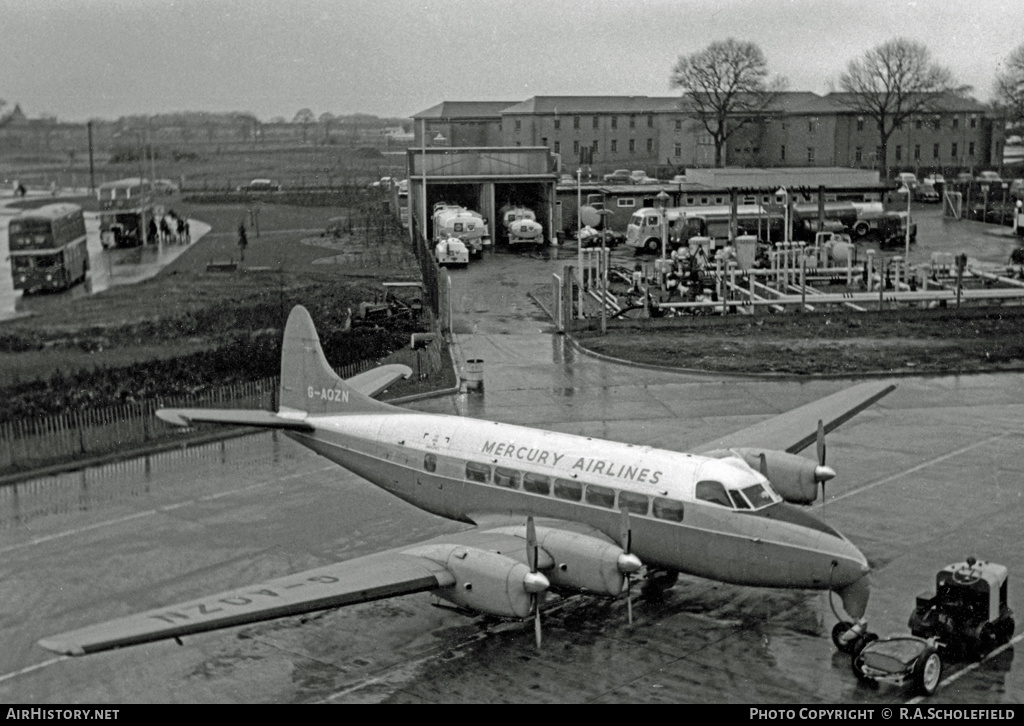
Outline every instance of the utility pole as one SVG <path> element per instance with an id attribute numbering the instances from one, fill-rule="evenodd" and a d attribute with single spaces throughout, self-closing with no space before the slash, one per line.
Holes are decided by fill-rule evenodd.
<path id="1" fill-rule="evenodd" d="M 95 185 L 94 168 L 94 156 L 93 133 L 93 124 L 91 120 L 87 122 L 88 142 L 89 159 L 90 179 L 90 193 L 95 194 L 96 189 Z"/>

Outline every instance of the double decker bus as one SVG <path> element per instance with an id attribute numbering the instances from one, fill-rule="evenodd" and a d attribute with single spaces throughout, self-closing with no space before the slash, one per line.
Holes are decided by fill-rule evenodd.
<path id="1" fill-rule="evenodd" d="M 104 248 L 117 247 L 131 247 L 155 241 L 147 238 L 150 221 L 154 219 L 154 209 L 152 199 L 152 192 L 148 180 L 135 177 L 104 183 L 97 190 L 100 212 L 100 229 L 101 241 Z"/>
<path id="2" fill-rule="evenodd" d="M 10 220 L 8 228 L 10 258 L 14 289 L 29 292 L 40 290 L 64 290 L 85 279 L 89 266 L 83 210 L 77 205 L 64 203 L 47 205 L 36 209 L 23 211 Z"/>

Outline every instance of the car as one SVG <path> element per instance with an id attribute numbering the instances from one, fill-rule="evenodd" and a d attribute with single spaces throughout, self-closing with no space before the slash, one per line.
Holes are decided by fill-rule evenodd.
<path id="1" fill-rule="evenodd" d="M 976 176 L 975 181 L 985 184 L 1002 184 L 1003 181 L 996 171 L 982 171 Z"/>
<path id="2" fill-rule="evenodd" d="M 618 169 L 602 177 L 605 182 L 620 183 L 630 183 L 632 180 L 630 171 L 626 169 Z"/>
<path id="3" fill-rule="evenodd" d="M 923 182 L 926 183 L 932 184 L 933 186 L 937 186 L 946 182 L 945 177 L 940 173 L 934 173 L 924 177 Z"/>
<path id="4" fill-rule="evenodd" d="M 971 183 L 975 181 L 974 177 L 971 173 L 967 172 L 962 172 L 957 174 L 955 181 L 960 184 Z"/>
<path id="5" fill-rule="evenodd" d="M 635 184 L 640 184 L 645 183 L 648 178 L 647 173 L 643 170 L 632 170 L 629 175 L 631 182 Z"/>
<path id="6" fill-rule="evenodd" d="M 687 179 L 685 174 L 683 175 L 676 175 L 672 177 L 671 183 L 686 183 Z"/>
<path id="7" fill-rule="evenodd" d="M 577 182 L 577 176 L 570 174 L 564 173 L 559 176 L 559 184 L 571 184 L 575 185 Z"/>
<path id="8" fill-rule="evenodd" d="M 913 200 L 928 203 L 938 203 L 940 200 L 940 194 L 933 184 L 929 183 L 923 183 L 913 190 Z"/>
<path id="9" fill-rule="evenodd" d="M 853 654 L 851 665 L 854 674 L 861 681 L 874 682 L 883 681 L 899 686 L 910 684 L 915 691 L 923 695 L 932 695 L 937 689 L 940 682 L 943 665 L 936 640 L 904 635 L 897 635 L 881 639 L 868 637 Z"/>
<path id="10" fill-rule="evenodd" d="M 1024 179 L 1019 178 L 1013 180 L 1010 184 L 1008 190 L 1010 196 L 1019 199 L 1024 198 Z"/>
<path id="11" fill-rule="evenodd" d="M 152 184 L 152 189 L 155 194 L 166 195 L 172 195 L 177 194 L 181 191 L 179 185 L 168 179 L 155 179 Z"/>
<path id="12" fill-rule="evenodd" d="M 915 174 L 909 172 L 897 173 L 894 179 L 896 184 L 905 186 L 911 190 L 914 190 L 919 184 L 918 180 Z"/>
<path id="13" fill-rule="evenodd" d="M 236 191 L 243 192 L 277 192 L 281 191 L 281 186 L 268 179 L 260 178 L 250 180 L 248 185 L 238 187 Z"/>

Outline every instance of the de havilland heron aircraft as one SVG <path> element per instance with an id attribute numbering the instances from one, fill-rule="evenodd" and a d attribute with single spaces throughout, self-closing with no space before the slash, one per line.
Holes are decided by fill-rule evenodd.
<path id="1" fill-rule="evenodd" d="M 373 398 L 411 370 L 401 365 L 383 366 L 344 380 L 328 365 L 310 314 L 301 305 L 292 310 L 284 332 L 279 411 L 163 409 L 157 415 L 181 427 L 202 423 L 255 426 L 282 430 L 288 437 L 426 512 L 477 526 L 465 531 L 340 562 L 231 591 L 137 614 L 43 639 L 40 646 L 62 654 L 79 655 L 234 626 L 418 592 L 429 592 L 466 612 L 533 620 L 539 647 L 541 602 L 546 591 L 626 597 L 631 620 L 630 582 L 644 566 L 650 587 L 670 588 L 680 572 L 747 586 L 836 591 L 856 625 L 840 623 L 847 634 L 862 630 L 869 593 L 867 558 L 846 537 L 797 505 L 810 504 L 835 472 L 825 465 L 824 435 L 894 389 L 889 381 L 860 384 L 700 447 L 701 453 L 685 453 L 475 419 L 413 412 Z M 816 443 L 817 461 L 796 454 Z"/>

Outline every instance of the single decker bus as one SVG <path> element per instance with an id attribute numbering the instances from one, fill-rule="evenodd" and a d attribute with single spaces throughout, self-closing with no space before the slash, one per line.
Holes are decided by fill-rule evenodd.
<path id="1" fill-rule="evenodd" d="M 117 247 L 133 247 L 157 240 L 148 239 L 149 224 L 154 218 L 151 186 L 146 179 L 135 177 L 104 183 L 98 187 L 97 194 L 100 210 L 100 239 L 104 248 Z"/>
<path id="2" fill-rule="evenodd" d="M 59 203 L 21 212 L 10 220 L 8 228 L 10 258 L 14 289 L 27 292 L 64 290 L 85 279 L 89 268 L 89 259 L 86 241 L 86 231 L 82 209 L 75 204 Z"/>

